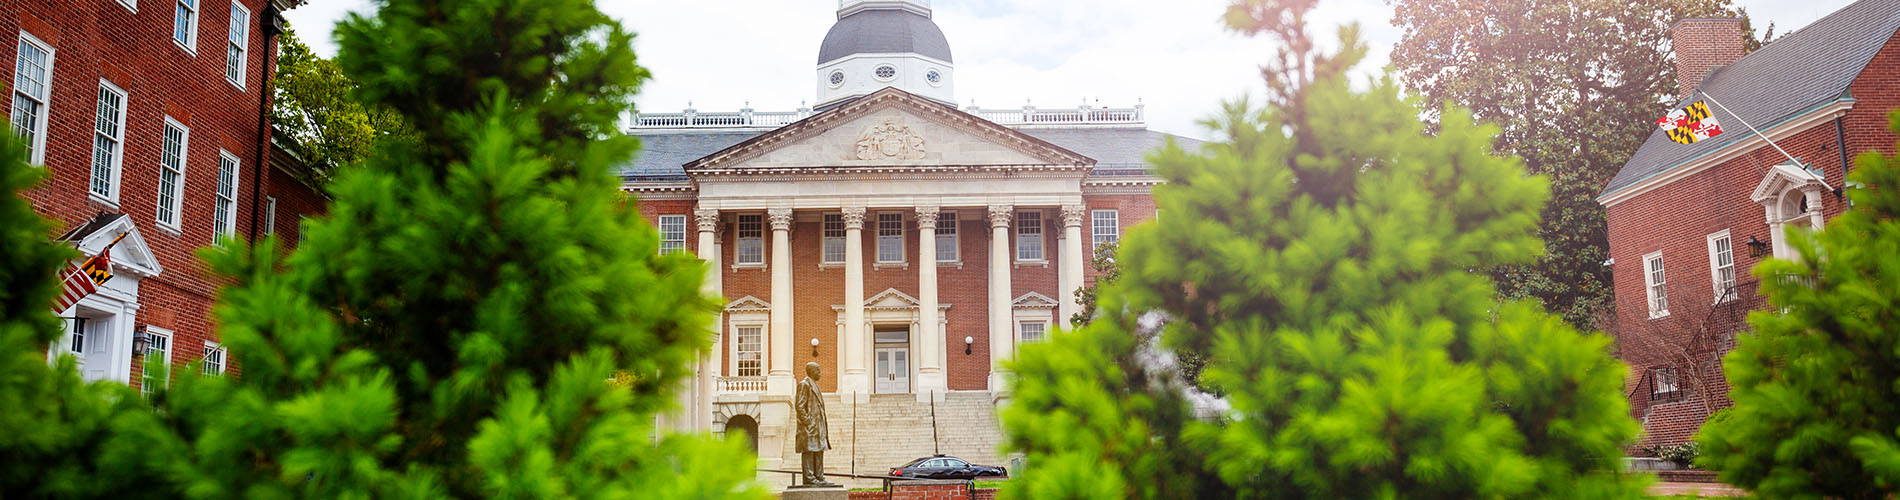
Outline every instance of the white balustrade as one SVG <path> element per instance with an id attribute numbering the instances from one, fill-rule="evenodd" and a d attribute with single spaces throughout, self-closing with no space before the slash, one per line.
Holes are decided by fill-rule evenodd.
<path id="1" fill-rule="evenodd" d="M 717 378 L 717 391 L 723 393 L 760 393 L 765 391 L 767 386 L 767 378 L 762 376 L 726 376 Z"/>
<path id="2" fill-rule="evenodd" d="M 1029 106 L 1012 109 L 981 109 L 973 106 L 964 108 L 964 111 L 998 124 L 1009 126 L 1070 125 L 1142 125 L 1145 118 L 1144 105 L 1125 108 L 1109 108 L 1087 107 L 1064 109 L 1039 109 Z M 639 113 L 632 115 L 631 127 L 637 129 L 772 128 L 783 126 L 813 116 L 811 110 L 757 112 L 748 109 L 735 112 L 700 112 L 690 109 L 679 113 Z"/>

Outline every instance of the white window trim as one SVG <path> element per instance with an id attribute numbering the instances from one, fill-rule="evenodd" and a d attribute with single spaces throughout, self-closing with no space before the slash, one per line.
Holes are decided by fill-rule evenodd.
<path id="1" fill-rule="evenodd" d="M 1120 233 L 1119 211 L 1115 209 L 1097 209 L 1090 212 L 1090 235 L 1091 255 L 1097 255 L 1104 235 L 1098 228 L 1097 221 L 1102 220 L 1102 215 L 1108 214 L 1114 222 L 1112 234 L 1107 235 L 1118 244 Z"/>
<path id="2" fill-rule="evenodd" d="M 1661 266 L 1664 274 L 1662 283 L 1654 281 L 1655 274 L 1651 266 L 1651 262 L 1659 262 L 1663 259 L 1661 250 L 1644 255 L 1641 259 L 1642 266 L 1641 268 L 1645 282 L 1646 306 L 1651 319 L 1661 318 L 1669 315 L 1667 300 L 1667 265 Z M 1663 286 L 1663 307 L 1659 309 L 1656 307 L 1657 299 L 1655 292 L 1658 285 Z"/>
<path id="3" fill-rule="evenodd" d="M 848 250 L 849 246 L 847 239 L 849 232 L 844 222 L 842 213 L 827 213 L 820 216 L 820 268 L 841 266 L 849 260 Z M 829 250 L 829 246 L 835 240 L 840 249 L 837 260 L 832 260 Z M 830 236 L 831 226 L 835 221 L 837 225 L 838 236 Z"/>
<path id="4" fill-rule="evenodd" d="M 260 230 L 267 235 L 274 235 L 277 216 L 277 201 L 275 197 L 271 196 L 265 196 L 265 208 L 264 225 Z"/>
<path id="5" fill-rule="evenodd" d="M 201 364 L 201 369 L 206 369 L 210 366 L 207 359 L 213 351 L 219 353 L 217 368 L 215 374 L 206 370 L 205 374 L 210 375 L 221 375 L 227 373 L 228 367 L 230 360 L 229 351 L 218 342 L 212 341 L 205 341 L 204 346 L 205 350 L 204 355 L 200 360 Z"/>
<path id="6" fill-rule="evenodd" d="M 1026 339 L 1026 327 L 1030 325 L 1037 325 L 1041 327 L 1040 338 L 1034 342 L 1043 342 L 1048 340 L 1049 332 L 1049 323 L 1039 320 L 1029 320 L 1027 321 L 1018 321 L 1016 330 L 1017 334 L 1017 339 L 1019 344 L 1032 342 Z"/>
<path id="7" fill-rule="evenodd" d="M 221 236 L 234 236 L 239 214 L 239 194 L 241 183 L 242 162 L 239 157 L 226 150 L 220 149 L 220 164 L 218 168 L 222 170 L 222 163 L 224 159 L 230 160 L 232 166 L 230 202 L 231 206 L 223 228 L 215 227 L 215 215 L 216 205 L 223 193 L 217 191 L 214 178 L 214 197 L 213 201 L 214 221 L 213 234 L 214 238 Z M 213 174 L 221 176 L 222 172 Z"/>
<path id="8" fill-rule="evenodd" d="M 875 263 L 881 265 L 907 265 L 907 242 L 908 237 L 905 227 L 905 219 L 902 212 L 877 212 L 874 218 L 874 246 L 873 250 Z M 896 223 L 897 231 L 897 245 L 896 260 L 885 260 L 882 250 L 882 244 L 884 224 L 883 215 L 895 215 L 897 219 Z"/>
<path id="9" fill-rule="evenodd" d="M 734 242 L 732 260 L 734 269 L 747 268 L 765 268 L 768 251 L 765 244 L 765 238 L 769 233 L 767 217 L 763 214 L 737 214 L 734 219 Z M 748 238 L 744 236 L 741 229 L 745 224 L 744 219 L 748 217 L 758 217 L 758 236 L 751 238 L 758 239 L 758 262 L 748 262 L 742 259 L 744 244 Z"/>
<path id="10" fill-rule="evenodd" d="M 146 384 L 151 380 L 151 366 L 161 366 L 166 368 L 167 376 L 158 386 L 163 387 L 169 387 L 170 376 L 169 369 L 173 353 L 176 349 L 174 332 L 168 329 L 147 325 L 145 328 L 147 337 L 166 339 L 166 347 L 163 351 L 162 359 L 155 360 L 150 356 L 152 352 L 150 340 L 146 352 L 139 353 L 145 364 L 141 386 L 141 391 L 150 394 L 152 387 Z"/>
<path id="11" fill-rule="evenodd" d="M 169 230 L 174 234 L 178 234 L 182 229 L 183 222 L 182 201 L 185 192 L 186 170 L 189 163 L 189 142 L 191 129 L 168 115 L 164 119 L 164 126 L 175 127 L 182 132 L 179 147 L 179 162 L 177 170 L 178 177 L 171 193 L 171 206 L 161 208 L 170 208 L 173 219 L 170 223 L 157 219 L 155 211 L 155 220 L 158 227 Z M 164 136 L 161 128 L 161 147 L 159 159 L 160 177 L 158 188 L 162 191 L 154 203 L 162 203 L 164 186 L 162 178 L 167 167 L 164 163 L 163 150 Z"/>
<path id="12" fill-rule="evenodd" d="M 682 253 L 687 251 L 687 216 L 682 214 L 664 214 L 658 216 L 655 221 L 660 237 L 659 244 L 656 250 L 660 255 L 666 255 L 670 253 Z M 677 222 L 679 231 L 677 240 L 669 240 L 666 229 L 669 220 Z M 678 242 L 678 247 L 670 251 L 666 248 L 669 241 Z"/>
<path id="13" fill-rule="evenodd" d="M 248 44 L 251 33 L 251 25 L 254 19 L 250 11 L 241 4 L 235 1 L 232 4 L 232 10 L 245 13 L 241 22 L 232 16 L 230 28 L 234 31 L 242 26 L 241 42 L 234 43 L 229 40 L 231 33 L 227 33 L 227 65 L 229 65 L 229 46 L 236 45 L 239 51 L 238 55 L 240 59 L 236 67 L 237 74 L 234 80 L 227 70 L 225 75 L 228 82 L 241 91 L 245 90 L 245 82 L 247 78 L 249 51 Z"/>
<path id="14" fill-rule="evenodd" d="M 756 328 L 759 332 L 759 374 L 754 376 L 763 377 L 768 373 L 767 366 L 770 361 L 767 350 L 770 341 L 768 323 L 762 319 L 750 319 L 746 321 L 732 321 L 729 331 L 728 370 L 729 376 L 749 376 L 740 374 L 739 358 L 741 339 L 740 330 L 744 328 Z"/>
<path id="15" fill-rule="evenodd" d="M 132 13 L 137 14 L 137 0 L 117 0 L 120 4 L 126 8 Z"/>
<path id="16" fill-rule="evenodd" d="M 1707 237 L 1713 298 L 1714 303 L 1728 302 L 1737 298 L 1731 291 L 1735 286 L 1735 282 L 1739 281 L 1738 266 L 1735 257 L 1734 241 L 1729 230 L 1725 229 L 1711 234 Z M 1721 281 L 1721 268 L 1718 264 L 1719 258 L 1716 245 L 1717 240 L 1727 239 L 1729 243 L 1730 271 L 1731 281 L 1726 290 Z"/>
<path id="17" fill-rule="evenodd" d="M 43 95 L 39 96 L 40 106 L 35 122 L 37 129 L 33 133 L 32 155 L 28 160 L 29 164 L 39 166 L 44 164 L 46 136 L 49 129 L 47 121 L 50 115 L 50 103 L 52 85 L 54 78 L 54 66 L 57 54 L 53 47 L 22 29 L 18 40 L 22 43 L 31 44 L 47 53 L 45 68 L 46 80 L 42 86 Z M 18 90 L 10 87 L 17 84 L 17 73 L 13 82 L 9 82 L 9 99 L 14 98 L 19 94 Z M 16 44 L 16 60 L 14 65 L 16 73 L 18 66 L 18 48 Z M 8 101 L 8 112 L 11 113 L 12 101 Z"/>
<path id="18" fill-rule="evenodd" d="M 1043 341 L 1047 341 L 1050 337 L 1054 328 L 1057 324 L 1055 318 L 1056 308 L 1052 305 L 1027 305 L 1017 304 L 1013 306 L 1011 318 L 1012 322 L 1011 337 L 1014 344 L 1019 346 L 1023 344 L 1022 327 L 1023 323 L 1040 323 L 1044 326 L 1043 335 Z"/>
<path id="19" fill-rule="evenodd" d="M 186 32 L 187 40 L 181 41 L 177 39 L 176 32 L 178 19 L 176 7 L 185 4 L 184 0 L 172 0 L 174 8 L 173 31 L 171 38 L 175 45 L 181 48 L 194 57 L 197 53 L 199 22 L 202 17 L 203 0 L 194 0 L 189 7 L 190 17 L 187 21 Z"/>
<path id="20" fill-rule="evenodd" d="M 120 104 L 116 121 L 118 131 L 116 152 L 110 160 L 108 184 L 109 195 L 101 195 L 91 190 L 91 179 L 93 166 L 88 155 L 87 172 L 87 192 L 91 198 L 116 209 L 122 187 L 122 165 L 126 152 L 127 134 L 127 116 L 130 105 L 128 92 L 102 77 L 99 81 L 101 89 L 111 91 L 119 96 Z M 90 137 L 87 151 L 91 154 L 96 145 L 91 143 L 97 141 L 98 128 L 95 123 L 94 134 Z M 97 119 L 97 105 L 95 101 L 94 119 Z"/>
<path id="21" fill-rule="evenodd" d="M 936 261 L 940 264 L 948 264 L 961 265 L 960 233 L 959 228 L 960 221 L 957 216 L 957 212 L 946 211 L 939 213 L 938 218 L 939 223 L 935 230 L 935 235 L 938 240 L 947 236 L 950 240 L 951 251 L 952 255 L 950 259 L 944 259 L 939 247 L 934 247 L 939 243 L 932 241 Z M 949 232 L 945 233 L 945 225 L 947 221 Z"/>
<path id="22" fill-rule="evenodd" d="M 1048 260 L 1048 218 L 1039 210 L 1020 210 L 1015 213 L 1012 234 L 1014 238 L 1014 262 L 1021 264 L 1046 264 Z M 1026 226 L 1021 222 L 1025 220 L 1024 214 L 1036 214 L 1037 226 L 1036 236 L 1040 257 L 1032 259 L 1023 258 L 1023 248 L 1022 243 L 1024 239 Z"/>

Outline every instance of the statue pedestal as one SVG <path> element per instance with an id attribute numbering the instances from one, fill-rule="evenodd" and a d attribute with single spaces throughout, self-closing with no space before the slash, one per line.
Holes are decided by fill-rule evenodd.
<path id="1" fill-rule="evenodd" d="M 848 491 L 844 486 L 805 487 L 799 487 L 795 486 L 785 489 L 781 495 L 781 500 L 848 500 L 849 496 Z"/>

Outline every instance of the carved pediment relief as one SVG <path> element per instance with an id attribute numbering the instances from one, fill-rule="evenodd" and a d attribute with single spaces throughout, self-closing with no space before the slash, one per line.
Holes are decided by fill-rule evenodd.
<path id="1" fill-rule="evenodd" d="M 863 130 L 856 142 L 856 152 L 850 157 L 844 159 L 872 160 L 921 159 L 925 158 L 925 139 L 909 126 L 898 123 L 895 119 L 887 118 Z"/>

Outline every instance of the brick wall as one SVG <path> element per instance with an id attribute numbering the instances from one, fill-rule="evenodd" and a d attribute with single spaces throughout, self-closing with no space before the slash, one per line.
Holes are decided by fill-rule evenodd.
<path id="1" fill-rule="evenodd" d="M 1762 206 L 1748 198 L 1771 166 L 1787 162 L 1778 151 L 1766 146 L 1607 208 L 1617 319 L 1605 328 L 1618 337 L 1618 348 L 1630 368 L 1625 390 L 1630 395 L 1632 415 L 1644 421 L 1645 437 L 1641 446 L 1689 441 L 1711 411 L 1729 406 L 1726 382 L 1715 359 L 1733 346 L 1731 335 L 1746 330 L 1745 309 L 1766 307 L 1753 292 L 1756 278 L 1748 271 L 1762 260 L 1750 256 L 1745 242 L 1752 238 L 1771 240 Z M 1887 114 L 1900 106 L 1900 34 L 1896 34 L 1851 87 L 1857 105 L 1840 119 L 1849 158 L 1870 150 L 1892 155 L 1896 137 L 1887 127 Z M 1653 382 L 1647 375 L 1650 368 L 1679 365 L 1681 356 L 1657 352 L 1656 343 L 1704 346 L 1690 354 L 1712 369 L 1702 377 L 1708 391 L 1689 390 L 1683 399 L 1651 401 Z M 1791 154 L 1822 169 L 1830 186 L 1843 186 L 1841 142 L 1832 119 L 1777 142 Z M 1740 300 L 1716 306 L 1706 236 L 1725 229 L 1731 231 Z M 1659 251 L 1663 254 L 1671 315 L 1653 319 L 1649 317 L 1642 256 Z M 1824 217 L 1832 218 L 1845 210 L 1845 203 L 1829 193 L 1822 202 Z M 1691 342 L 1700 331 L 1707 342 Z"/>
<path id="2" fill-rule="evenodd" d="M 1679 85 L 1678 97 L 1684 97 L 1691 93 L 1695 88 L 1712 69 L 1732 63 L 1743 56 L 1743 36 L 1740 18 L 1690 18 L 1679 21 L 1670 29 L 1671 43 L 1676 59 L 1677 77 Z"/>
<path id="3" fill-rule="evenodd" d="M 898 481 L 893 483 L 889 491 L 849 491 L 849 499 L 854 500 L 989 500 L 996 498 L 998 490 L 994 488 L 971 489 L 969 481 Z"/>
<path id="4" fill-rule="evenodd" d="M 51 178 L 24 195 L 41 215 L 59 220 L 59 232 L 81 224 L 101 211 L 130 215 L 166 272 L 142 281 L 138 322 L 173 330 L 173 363 L 179 366 L 200 358 L 204 341 L 216 337 L 207 312 L 220 280 L 208 275 L 193 252 L 212 243 L 212 219 L 220 148 L 240 158 L 235 217 L 239 235 L 250 233 L 255 183 L 261 192 L 280 193 L 279 221 L 321 205 L 312 192 L 299 194 L 259 168 L 259 95 L 275 54 L 256 22 L 265 15 L 266 0 L 240 0 L 250 13 L 244 88 L 225 81 L 226 45 L 232 0 L 206 0 L 199 6 L 195 55 L 172 42 L 174 11 L 170 3 L 149 0 L 135 13 L 116 0 L 74 1 L 0 0 L 0 61 L 4 61 L 9 109 L 20 33 L 28 32 L 54 49 L 49 90 L 44 164 Z M 115 203 L 103 203 L 88 197 L 95 108 L 102 77 L 127 93 L 118 197 Z M 154 223 L 163 119 L 168 116 L 189 128 L 179 231 L 161 228 Z M 244 353 L 232 353 L 232 373 Z"/>

